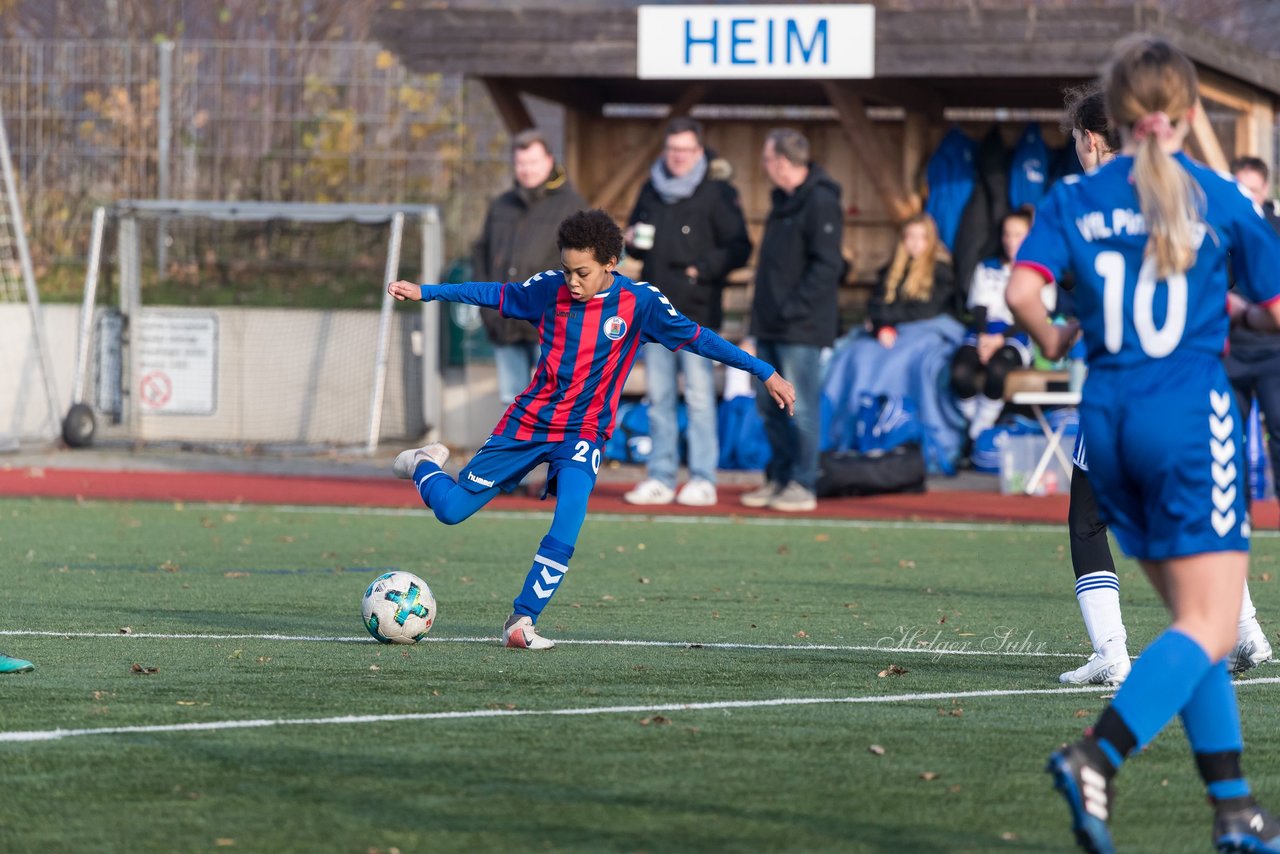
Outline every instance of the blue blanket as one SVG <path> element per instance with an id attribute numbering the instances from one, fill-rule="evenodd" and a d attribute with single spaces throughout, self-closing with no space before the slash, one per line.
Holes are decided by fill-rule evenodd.
<path id="1" fill-rule="evenodd" d="M 954 474 L 964 437 L 964 420 L 956 408 L 949 389 L 950 361 L 964 335 L 964 327 L 950 316 L 940 316 L 932 319 L 901 324 L 897 327 L 898 337 L 894 347 L 886 349 L 871 335 L 859 329 L 850 333 L 840 340 L 827 368 L 823 389 L 824 424 L 822 450 L 849 450 L 856 447 L 856 421 L 861 393 L 900 395 L 915 402 L 924 430 L 924 454 L 931 473 Z"/>

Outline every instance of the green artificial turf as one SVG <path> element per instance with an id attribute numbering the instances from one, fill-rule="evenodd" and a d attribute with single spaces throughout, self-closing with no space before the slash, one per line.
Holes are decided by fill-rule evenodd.
<path id="1" fill-rule="evenodd" d="M 1090 723 L 1105 701 L 1101 692 L 953 697 L 968 692 L 1055 689 L 1057 673 L 1080 663 L 1087 651 L 1062 530 L 861 527 L 831 523 L 669 522 L 589 516 L 568 576 L 538 626 L 562 645 L 547 654 L 505 650 L 495 641 L 549 518 L 487 513 L 450 529 L 425 514 L 3 500 L 0 504 L 0 629 L 60 633 L 48 636 L 0 636 L 0 650 L 35 661 L 35 673 L 0 677 L 0 733 L 238 721 L 311 721 L 348 716 L 494 712 L 491 716 L 309 723 L 281 726 L 90 735 L 0 744 L 0 851 L 184 852 L 189 851 L 736 851 L 1072 851 L 1066 813 L 1042 769 L 1046 754 Z M 1208 851 L 1210 814 L 1176 723 L 1120 777 L 1114 831 L 1120 851 Z M 365 641 L 359 600 L 370 579 L 392 567 L 420 574 L 431 586 L 440 607 L 429 641 L 410 648 Z M 1280 804 L 1280 685 L 1258 684 L 1239 690 L 1249 748 L 1244 766 L 1264 800 Z M 1133 563 L 1119 569 L 1132 653 L 1164 627 L 1163 613 Z M 1275 590 L 1276 538 L 1256 542 L 1252 587 L 1264 624 L 1280 607 Z M 724 707 L 732 701 L 876 698 L 889 702 Z M 600 714 L 513 714 L 628 707 Z M 710 709 L 654 709 L 690 703 L 723 704 Z M 666 645 L 608 645 L 605 640 L 671 642 Z M 147 638 L 150 633 L 224 637 Z"/>

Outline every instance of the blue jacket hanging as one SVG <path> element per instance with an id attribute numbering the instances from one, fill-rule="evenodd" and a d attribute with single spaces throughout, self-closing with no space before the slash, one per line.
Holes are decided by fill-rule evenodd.
<path id="1" fill-rule="evenodd" d="M 1010 171 L 1009 194 L 1011 208 L 1016 209 L 1024 205 L 1036 205 L 1043 196 L 1048 184 L 1048 177 L 1051 165 L 1048 152 L 1038 123 L 1030 123 L 1022 133 L 1015 147 Z"/>
<path id="2" fill-rule="evenodd" d="M 975 159 L 976 143 L 957 128 L 953 127 L 945 136 L 927 164 L 926 175 L 928 194 L 925 209 L 937 223 L 940 236 L 950 251 L 954 248 L 954 243 L 961 216 L 974 189 L 976 178 Z"/>

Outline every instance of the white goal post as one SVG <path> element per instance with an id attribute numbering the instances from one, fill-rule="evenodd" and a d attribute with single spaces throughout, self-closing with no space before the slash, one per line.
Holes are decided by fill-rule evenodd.
<path id="1" fill-rule="evenodd" d="M 438 281 L 443 262 L 443 233 L 438 209 L 434 205 L 351 204 L 170 200 L 126 200 L 94 212 L 70 409 L 62 427 L 69 444 L 91 443 L 100 423 L 111 434 L 131 442 L 174 442 L 192 446 L 324 448 L 373 453 L 381 437 L 393 338 L 405 344 L 404 324 L 394 325 L 393 301 L 385 285 L 398 278 L 406 220 L 417 222 L 421 244 L 420 273 L 422 281 Z M 357 224 L 388 227 L 383 281 L 369 281 L 366 303 L 378 289 L 380 310 L 146 306 L 142 284 L 143 224 L 165 224 L 167 232 L 186 220 L 230 223 Z M 438 399 L 426 393 L 429 378 L 439 374 L 439 360 L 432 333 L 418 339 L 424 383 L 413 393 L 423 425 L 439 425 Z M 115 224 L 118 309 L 98 309 L 97 294 L 107 224 Z M 424 329 L 437 318 L 423 311 Z"/>

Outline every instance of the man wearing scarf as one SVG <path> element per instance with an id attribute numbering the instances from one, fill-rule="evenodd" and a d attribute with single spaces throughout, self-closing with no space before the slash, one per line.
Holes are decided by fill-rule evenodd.
<path id="1" fill-rule="evenodd" d="M 703 127 L 699 121 L 680 116 L 667 124 L 663 154 L 652 166 L 649 179 L 640 192 L 626 231 L 628 252 L 643 262 L 642 279 L 659 289 L 677 311 L 709 329 L 718 330 L 723 318 L 722 293 L 728 273 L 746 264 L 752 250 L 737 192 L 729 182 L 728 163 L 709 157 L 703 145 Z M 643 505 L 678 503 L 691 506 L 711 506 L 717 502 L 715 483 L 719 454 L 716 416 L 717 396 L 712 362 L 684 349 L 676 353 L 650 343 L 644 349 L 652 448 L 646 479 L 623 496 L 628 503 Z M 684 373 L 684 397 L 688 412 L 688 482 L 676 493 L 679 464 L 679 432 L 677 422 L 677 377 Z"/>
<path id="2" fill-rule="evenodd" d="M 560 256 L 555 237 L 561 220 L 588 205 L 555 162 L 544 136 L 536 128 L 517 133 L 512 142 L 514 186 L 490 203 L 482 236 L 473 248 L 473 281 L 519 282 L 544 271 L 560 268 Z M 504 407 L 529 385 L 539 355 L 538 330 L 524 320 L 501 317 L 496 310 L 482 308 L 482 318 L 494 352 L 498 372 L 499 396 Z"/>

